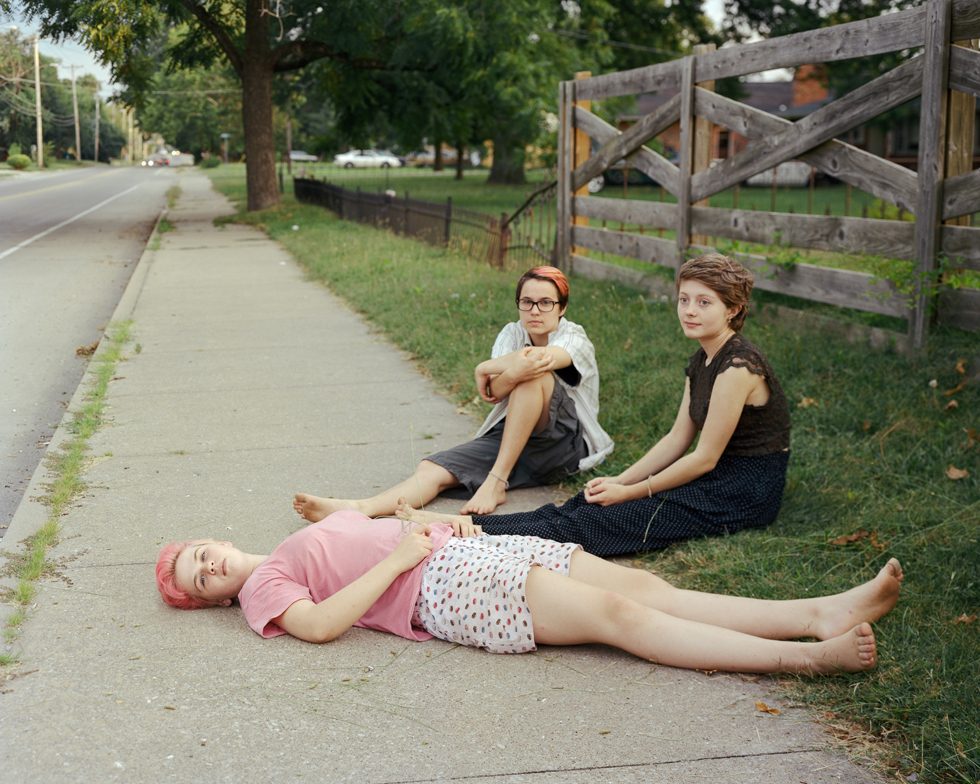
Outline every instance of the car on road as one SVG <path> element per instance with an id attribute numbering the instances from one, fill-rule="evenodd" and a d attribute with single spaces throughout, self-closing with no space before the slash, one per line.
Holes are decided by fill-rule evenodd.
<path id="1" fill-rule="evenodd" d="M 292 150 L 289 154 L 290 161 L 295 162 L 317 162 L 319 159 L 317 155 L 311 154 L 301 150 Z"/>
<path id="2" fill-rule="evenodd" d="M 162 167 L 170 165 L 170 157 L 163 153 L 156 153 L 146 158 L 141 161 L 141 166 L 146 167 Z"/>
<path id="3" fill-rule="evenodd" d="M 402 166 L 402 161 L 391 153 L 370 149 L 354 150 L 334 156 L 334 163 L 347 168 L 396 168 Z"/>

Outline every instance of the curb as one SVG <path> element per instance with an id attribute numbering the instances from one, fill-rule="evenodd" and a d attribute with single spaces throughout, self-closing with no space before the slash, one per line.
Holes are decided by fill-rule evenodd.
<path id="1" fill-rule="evenodd" d="M 51 483 L 47 457 L 58 452 L 72 437 L 70 425 L 75 415 L 83 406 L 89 387 L 88 381 L 94 361 L 108 350 L 105 338 L 110 325 L 129 318 L 135 310 L 156 252 L 148 247 L 150 242 L 157 234 L 160 223 L 170 211 L 165 206 L 158 215 L 146 245 L 116 307 L 107 323 L 98 347 L 90 358 L 80 381 L 16 509 L 0 545 L 3 553 L 14 553 L 23 550 L 23 541 L 37 532 L 48 520 L 49 512 L 45 504 L 36 499 L 44 495 L 46 486 Z M 4 627 L 17 608 L 11 601 L 5 601 L 0 604 L 0 628 Z M 15 577 L 3 576 L 0 580 L 0 591 L 15 589 L 19 581 Z M 0 647 L 9 652 L 13 643 L 0 643 Z"/>

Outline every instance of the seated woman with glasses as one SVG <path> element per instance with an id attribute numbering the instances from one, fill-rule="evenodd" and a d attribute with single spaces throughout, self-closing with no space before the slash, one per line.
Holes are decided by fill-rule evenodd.
<path id="1" fill-rule="evenodd" d="M 590 479 L 580 493 L 561 506 L 549 504 L 529 512 L 500 515 L 448 516 L 412 509 L 407 503 L 398 509 L 398 516 L 418 522 L 446 522 L 465 533 L 514 534 L 577 543 L 593 555 L 608 556 L 655 550 L 684 539 L 729 533 L 770 524 L 780 509 L 789 455 L 790 419 L 787 400 L 764 354 L 741 335 L 753 282 L 750 272 L 726 256 L 711 252 L 683 263 L 677 274 L 677 313 L 684 335 L 700 344 L 688 361 L 682 400 L 671 430 L 640 459 L 617 476 Z"/>
<path id="2" fill-rule="evenodd" d="M 490 358 L 475 366 L 475 383 L 480 397 L 495 405 L 472 441 L 422 459 L 412 476 L 372 497 L 359 499 L 324 498 L 303 493 L 295 495 L 293 506 L 298 514 L 314 523 L 339 510 L 356 510 L 372 518 L 393 513 L 402 498 L 420 507 L 444 491 L 461 485 L 470 498 L 460 511 L 464 514 L 487 514 L 505 501 L 506 489 L 555 483 L 576 472 L 590 469 L 601 462 L 613 449 L 613 442 L 598 423 L 599 374 L 593 346 L 582 327 L 564 317 L 569 299 L 569 285 L 566 276 L 555 267 L 541 266 L 529 270 L 517 281 L 516 298 L 519 320 L 508 324 L 498 333 Z"/>

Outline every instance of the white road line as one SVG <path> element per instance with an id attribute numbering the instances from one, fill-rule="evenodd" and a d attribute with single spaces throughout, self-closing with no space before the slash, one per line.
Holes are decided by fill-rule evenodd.
<path id="1" fill-rule="evenodd" d="M 23 241 L 17 245 L 7 250 L 0 253 L 0 260 L 26 247 L 34 242 L 63 227 L 70 224 L 94 211 L 140 187 L 140 185 L 135 185 L 126 190 L 119 193 L 50 228 L 34 236 Z"/>

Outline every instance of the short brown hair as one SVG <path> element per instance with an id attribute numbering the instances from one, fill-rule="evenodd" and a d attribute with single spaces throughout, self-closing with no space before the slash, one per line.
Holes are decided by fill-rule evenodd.
<path id="1" fill-rule="evenodd" d="M 679 269 L 676 278 L 676 291 L 683 280 L 697 280 L 716 292 L 727 308 L 737 307 L 739 311 L 730 319 L 730 327 L 737 332 L 742 328 L 748 311 L 749 301 L 753 285 L 752 273 L 736 261 L 720 253 L 709 252 L 684 262 Z"/>

